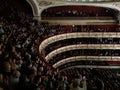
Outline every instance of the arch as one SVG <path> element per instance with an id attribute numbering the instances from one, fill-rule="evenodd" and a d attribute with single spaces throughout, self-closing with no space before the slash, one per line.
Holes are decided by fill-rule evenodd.
<path id="1" fill-rule="evenodd" d="M 39 6 L 36 0 L 25 0 L 28 2 L 32 9 L 33 13 L 33 15 L 35 18 L 39 16 Z"/>

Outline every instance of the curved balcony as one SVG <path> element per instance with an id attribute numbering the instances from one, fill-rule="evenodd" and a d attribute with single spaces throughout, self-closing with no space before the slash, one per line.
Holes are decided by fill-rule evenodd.
<path id="1" fill-rule="evenodd" d="M 39 50 L 41 54 L 43 50 L 44 52 L 45 49 L 48 45 L 58 41 L 67 39 L 76 38 L 97 38 L 95 37 L 100 38 L 120 38 L 120 33 L 118 32 L 78 32 L 74 33 L 67 33 L 53 36 L 50 37 L 41 42 L 40 47 L 39 45 Z"/>
<path id="2" fill-rule="evenodd" d="M 67 52 L 68 51 L 75 50 L 84 49 L 82 50 L 86 49 L 91 50 L 91 49 L 95 50 L 99 49 L 97 50 L 106 50 L 104 51 L 109 50 L 119 50 L 120 49 L 120 45 L 108 44 L 100 44 L 102 45 L 98 44 L 100 45 L 88 44 L 84 44 L 80 45 L 72 45 L 59 48 L 58 49 L 51 52 L 45 57 L 45 60 L 48 61 L 54 57 L 55 56 L 61 53 Z"/>
<path id="3" fill-rule="evenodd" d="M 75 57 L 71 57 L 60 60 L 54 64 L 53 65 L 54 68 L 57 68 L 63 65 L 67 64 L 71 62 L 84 62 L 82 61 L 86 62 L 87 65 L 87 63 L 92 65 L 92 64 L 96 65 L 99 64 L 100 66 L 100 62 L 102 67 L 105 63 L 107 66 L 108 64 L 108 62 L 115 61 L 115 62 L 119 62 L 118 65 L 119 63 L 120 65 L 120 57 L 118 56 L 73 56 Z M 85 63 L 82 63 L 83 66 Z M 93 62 L 94 62 L 94 63 L 93 64 Z M 112 65 L 113 65 L 113 64 L 112 63 Z M 104 64 L 103 64 L 103 63 L 104 63 Z M 117 65 L 117 64 L 116 64 L 116 65 Z"/>
<path id="4" fill-rule="evenodd" d="M 120 67 L 119 65 L 115 66 L 103 65 L 104 66 L 98 65 L 78 65 L 80 64 L 76 65 L 77 64 L 74 65 L 68 64 L 68 66 L 64 65 L 60 67 L 59 66 L 60 72 L 61 72 L 68 69 L 75 68 L 86 68 L 86 69 L 90 68 L 94 69 L 92 68 L 101 69 L 119 69 Z"/>
<path id="5" fill-rule="evenodd" d="M 75 17 L 73 18 L 80 17 L 105 17 L 103 18 L 108 17 L 115 17 L 115 14 L 119 13 L 117 12 L 119 11 L 109 8 L 101 7 L 93 6 L 89 6 L 81 5 L 77 6 L 73 5 L 72 6 L 68 5 L 69 6 L 61 6 L 51 7 L 44 10 L 41 15 L 43 20 L 45 16 L 46 17 L 62 17 L 60 18 L 65 17 Z"/>
<path id="6" fill-rule="evenodd" d="M 50 44 L 46 47 L 44 51 L 45 51 L 45 56 L 54 50 L 58 49 L 58 48 L 71 45 L 80 44 L 120 44 L 120 38 L 99 38 L 95 37 L 97 38 L 93 38 L 87 37 L 89 38 L 73 38 L 61 40 L 54 42 Z"/>

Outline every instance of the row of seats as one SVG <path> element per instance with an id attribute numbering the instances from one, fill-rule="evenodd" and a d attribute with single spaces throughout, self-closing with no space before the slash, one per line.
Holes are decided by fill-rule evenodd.
<path id="1" fill-rule="evenodd" d="M 118 82 L 120 81 L 119 77 L 117 77 L 115 72 L 113 74 L 112 69 L 91 69 L 93 68 L 89 69 L 75 68 L 71 69 L 67 69 L 63 72 L 66 74 L 68 75 L 66 76 L 70 76 L 75 77 L 82 73 L 82 75 L 86 77 L 88 86 L 86 87 L 89 88 L 91 90 L 93 90 L 94 89 L 96 85 L 94 76 L 96 76 L 94 75 L 98 76 L 100 79 L 101 77 L 104 83 L 104 90 L 115 90 L 113 89 L 119 90 L 120 83 Z M 120 71 L 117 69 L 116 69 L 115 71 Z"/>
<path id="2" fill-rule="evenodd" d="M 60 6 L 56 7 L 52 7 L 47 9 L 43 11 L 41 16 L 44 17 L 115 17 L 115 13 L 116 15 L 117 13 L 118 12 L 109 8 L 98 7 L 92 6 Z"/>
<path id="3" fill-rule="evenodd" d="M 67 39 L 58 41 L 50 44 L 46 47 L 44 51 L 45 51 L 45 56 L 54 50 L 64 46 L 70 45 L 83 44 L 120 44 L 120 39 L 118 38 L 70 38 L 72 39 Z"/>
<path id="4" fill-rule="evenodd" d="M 59 32 L 57 31 L 64 32 L 119 32 L 119 25 L 54 25 L 53 27 L 52 25 L 52 30 L 53 28 L 54 32 L 56 31 Z"/>
<path id="5" fill-rule="evenodd" d="M 51 26 L 50 24 L 49 27 L 48 27 L 44 29 L 44 28 L 38 34 L 39 34 L 39 36 L 43 40 L 53 36 L 60 35 L 60 34 L 66 34 L 67 33 L 68 34 L 68 33 L 74 33 L 74 32 L 90 32 L 90 33 L 93 32 L 94 33 L 94 32 L 103 32 L 104 33 L 104 32 L 115 32 L 117 34 L 117 32 L 119 32 L 119 25 L 77 25 L 77 26 L 72 26 L 72 25 L 65 25 L 64 27 L 63 25 L 53 25 Z M 85 42 L 90 43 L 94 42 L 94 40 L 96 41 L 95 43 L 105 43 L 106 44 L 106 43 L 110 43 L 111 44 L 111 43 L 116 43 L 116 44 L 119 43 L 119 38 L 118 39 L 114 39 L 114 38 L 108 38 L 108 40 L 107 39 L 104 39 L 104 38 L 102 39 L 102 38 L 99 38 L 100 40 L 97 41 L 95 39 L 94 40 L 92 40 L 92 38 L 88 40 L 86 38 L 83 43 Z M 46 48 L 47 50 L 44 51 L 47 51 L 49 53 L 49 48 Z M 55 44 L 56 46 L 55 47 L 57 47 L 57 45 L 56 45 L 57 43 L 61 43 L 61 41 L 60 42 L 56 42 L 56 44 Z M 82 43 L 82 41 L 78 41 L 78 43 Z M 61 44 L 58 45 L 58 48 L 59 48 L 59 46 L 61 46 Z M 74 43 L 77 39 L 75 41 L 73 41 L 71 43 L 73 42 Z M 51 48 L 53 47 L 54 48 L 54 46 L 50 47 Z M 53 45 L 54 43 L 52 44 Z M 72 40 L 72 39 L 71 39 Z M 111 39 L 111 40 L 110 39 Z M 113 39 L 113 40 L 112 40 Z M 117 40 L 118 40 L 118 41 Z M 63 45 L 63 44 L 62 44 Z M 66 44 L 67 45 L 67 44 Z M 68 44 L 69 45 L 69 44 Z M 50 45 L 51 46 L 51 45 Z M 49 47 L 49 46 L 48 46 Z M 52 50 L 52 49 L 51 49 Z"/>
<path id="6" fill-rule="evenodd" d="M 120 55 L 120 51 L 118 50 L 112 50 L 102 49 L 104 50 L 100 49 L 102 50 L 96 49 L 78 49 L 76 50 L 72 50 L 60 53 L 55 56 L 51 59 L 49 61 L 50 64 L 54 64 L 59 61 L 66 58 L 77 56 L 119 56 Z"/>

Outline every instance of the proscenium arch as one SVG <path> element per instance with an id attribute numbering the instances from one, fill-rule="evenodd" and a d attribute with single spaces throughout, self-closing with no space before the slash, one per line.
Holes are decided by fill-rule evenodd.
<path id="1" fill-rule="evenodd" d="M 36 0 L 25 0 L 28 2 L 32 9 L 34 18 L 39 19 L 39 6 Z"/>
<path id="2" fill-rule="evenodd" d="M 108 4 L 104 3 L 106 4 L 102 3 L 103 4 L 95 3 L 71 3 L 61 4 L 57 5 L 57 4 L 49 6 L 47 6 L 40 10 L 40 16 L 42 19 L 41 15 L 42 17 L 42 12 L 43 12 L 47 9 L 55 7 L 53 8 L 57 7 L 64 6 L 91 6 L 104 8 L 108 8 L 112 10 L 118 11 L 119 12 L 120 11 L 120 7 L 118 6 L 113 2 L 113 3 Z M 119 3 L 119 2 L 118 1 L 118 3 Z"/>

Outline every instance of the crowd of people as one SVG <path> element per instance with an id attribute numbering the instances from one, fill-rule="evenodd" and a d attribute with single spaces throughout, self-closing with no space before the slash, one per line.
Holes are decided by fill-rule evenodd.
<path id="1" fill-rule="evenodd" d="M 45 57 L 47 55 L 54 50 L 55 50 L 62 47 L 69 45 L 74 45 L 87 44 L 120 44 L 120 39 L 118 38 L 73 38 L 69 39 L 66 39 L 57 41 L 48 45 L 49 46 L 46 46 L 44 51 L 45 51 L 44 55 L 45 53 Z"/>
<path id="2" fill-rule="evenodd" d="M 21 90 L 23 89 L 28 90 L 26 89 L 33 90 L 50 90 L 50 82 L 48 82 L 56 79 L 58 74 L 57 75 L 54 71 L 52 74 L 51 70 L 51 66 L 47 65 L 39 56 L 38 49 L 38 45 L 39 45 L 38 41 L 40 41 L 42 37 L 45 37 L 46 32 L 49 31 L 49 25 L 46 23 L 42 23 L 35 20 L 34 20 L 33 16 L 28 14 L 28 13 L 17 10 L 18 9 L 13 6 L 9 7 L 10 13 L 10 15 L 0 16 L 0 89 L 3 90 Z M 1 5 L 0 10 L 4 8 Z M 5 6 L 9 4 L 7 3 L 5 3 Z M 57 87 L 59 86 L 53 85 Z M 55 88 L 55 89 L 57 88 L 53 87 L 51 88 Z M 52 89 L 51 90 L 55 90 L 53 89 Z"/>
<path id="3" fill-rule="evenodd" d="M 56 36 L 60 34 L 70 33 L 79 32 L 91 32 L 89 33 L 94 32 L 114 32 L 116 33 L 120 31 L 119 29 L 119 25 L 79 25 L 73 26 L 75 25 L 71 26 L 73 25 L 63 25 L 65 26 L 61 25 L 49 25 L 49 31 L 46 30 L 45 37 L 42 38 L 46 39 L 50 37 L 55 36 Z M 63 46 L 75 44 L 119 44 L 120 42 L 119 38 L 106 38 L 100 37 L 102 38 L 75 38 L 67 39 L 67 38 L 64 40 L 57 41 L 48 45 L 45 49 L 43 53 L 46 55 L 52 51 Z"/>
<path id="4" fill-rule="evenodd" d="M 95 69 L 91 68 L 87 69 L 86 67 L 86 69 L 80 68 L 76 68 L 72 67 L 74 68 L 65 69 L 63 72 L 68 76 L 70 76 L 75 77 L 79 75 L 79 73 L 83 73 L 83 77 L 84 75 L 83 79 L 86 79 L 88 85 L 87 86 L 88 89 L 91 90 L 101 90 L 101 85 L 96 82 L 96 80 L 100 80 L 102 83 L 104 87 L 104 89 L 102 90 L 115 90 L 113 89 L 119 90 L 120 85 L 119 81 L 120 81 L 119 77 L 116 76 L 115 71 L 114 74 L 112 69 Z M 98 86 L 99 85 L 99 88 L 95 89 L 96 86 Z M 98 76 L 97 78 L 95 77 Z M 95 84 L 99 84 L 97 85 Z M 117 72 L 117 69 L 116 70 Z"/>
<path id="5" fill-rule="evenodd" d="M 63 74 L 58 71 L 60 70 L 55 70 L 48 64 L 45 61 L 39 53 L 38 49 L 40 42 L 44 39 L 57 34 L 61 34 L 57 31 L 59 30 L 63 31 L 62 30 L 58 28 L 59 29 L 55 31 L 52 26 L 48 23 L 38 22 L 38 21 L 34 19 L 32 15 L 22 11 L 17 8 L 13 6 L 15 5 L 9 7 L 9 15 L 0 15 L 0 90 L 23 90 L 21 89 L 28 90 L 74 90 L 78 89 L 79 90 L 92 90 L 86 87 L 92 84 L 88 82 L 87 84 L 86 79 L 80 78 L 84 76 L 83 73 L 79 73 L 79 75 L 75 76 L 77 77 L 71 76 L 71 80 L 69 80 L 67 74 Z M 119 83 L 117 84 L 118 88 L 116 89 L 116 87 L 117 86 L 111 86 L 105 89 L 106 90 L 114 90 L 114 89 L 119 90 Z M 0 7 L 0 13 L 2 9 L 3 11 L 3 7 L 11 4 L 7 3 L 6 2 L 10 0 L 5 0 L 5 5 L 4 4 L 3 2 L 1 6 Z M 94 90 L 98 90 L 99 86 L 98 84 L 96 84 Z M 115 80 L 113 76 L 111 76 L 110 81 L 111 79 L 110 83 Z M 103 86 L 101 86 L 101 90 L 102 90 Z M 109 73 L 113 73 L 112 71 Z M 105 82 L 107 86 L 107 83 Z M 99 84 L 101 85 L 102 83 Z"/>
<path id="6" fill-rule="evenodd" d="M 42 16 L 43 17 L 115 17 L 115 13 L 117 13 L 117 12 L 108 8 L 104 8 L 91 6 L 60 6 L 58 7 L 57 7 L 53 8 L 55 7 L 49 8 L 43 11 Z"/>
<path id="7" fill-rule="evenodd" d="M 119 56 L 120 55 L 120 51 L 118 50 L 113 50 L 109 49 L 111 50 L 99 49 L 77 49 L 75 50 L 71 50 L 60 53 L 56 55 L 49 59 L 49 63 L 52 64 L 54 64 L 59 61 L 66 58 L 78 56 L 94 56 L 92 57 L 96 56 L 94 57 L 98 56 L 96 57 L 105 56 L 110 56 L 111 58 L 115 56 Z M 93 60 L 87 61 L 88 60 L 84 61 L 90 65 L 95 64 L 93 63 L 89 62 Z M 98 63 L 102 62 L 103 61 L 98 61 Z M 86 63 L 85 65 L 87 65 Z"/>
<path id="8" fill-rule="evenodd" d="M 67 80 L 67 77 L 65 76 L 60 75 L 60 73 L 55 70 L 53 70 L 53 68 L 46 63 L 40 55 L 38 51 L 38 47 L 43 38 L 47 38 L 49 35 L 49 31 L 51 31 L 51 28 L 48 23 L 44 23 L 36 21 L 32 16 L 24 12 L 22 12 L 15 9 L 17 8 L 11 7 L 10 8 L 11 12 L 9 16 L 1 16 L 0 19 L 0 65 L 0 90 L 23 90 L 21 89 L 28 90 L 26 89 L 33 90 L 69 90 L 70 88 L 70 84 Z M 79 81 L 76 87 L 76 80 L 75 82 L 75 86 L 71 85 L 71 88 L 79 88 Z"/>
<path id="9" fill-rule="evenodd" d="M 57 34 L 58 33 L 59 34 L 66 33 L 79 32 L 119 32 L 120 31 L 119 28 L 120 30 L 119 25 L 53 25 L 50 27 L 54 30 L 51 31 Z"/>

